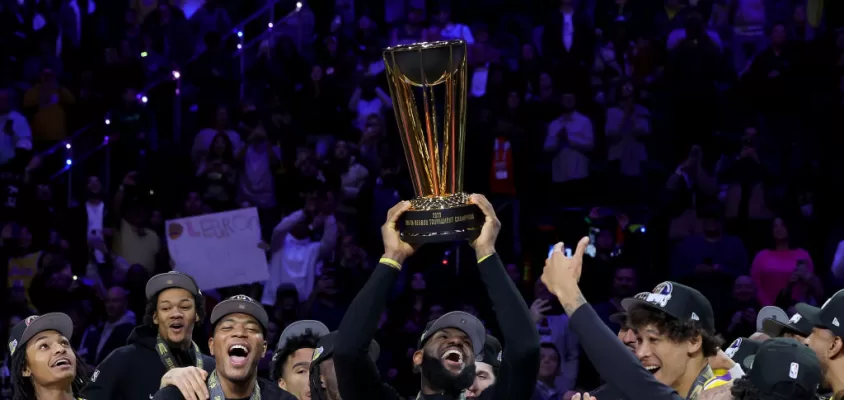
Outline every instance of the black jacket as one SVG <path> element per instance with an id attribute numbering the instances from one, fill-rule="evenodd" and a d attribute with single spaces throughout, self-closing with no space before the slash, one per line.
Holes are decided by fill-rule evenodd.
<path id="1" fill-rule="evenodd" d="M 379 264 L 368 281 L 351 304 L 340 326 L 333 357 L 341 396 L 345 400 L 386 400 L 401 399 L 397 391 L 382 381 L 375 365 L 369 357 L 368 346 L 377 329 L 378 319 L 386 307 L 387 297 L 399 274 L 398 270 L 384 264 Z M 478 264 L 480 275 L 490 297 L 505 342 L 500 370 L 496 383 L 483 392 L 479 399 L 486 400 L 506 400 L 529 399 L 533 393 L 539 366 L 539 337 L 525 302 L 506 272 L 498 255 L 492 255 Z M 446 396 L 422 396 L 427 400 L 454 400 Z"/>
<path id="2" fill-rule="evenodd" d="M 160 380 L 167 371 L 155 349 L 157 334 L 157 329 L 143 325 L 135 328 L 129 337 L 127 345 L 116 349 L 107 357 L 103 361 L 92 375 L 89 383 L 85 389 L 83 398 L 90 400 L 150 400 L 160 387 Z M 178 367 L 194 366 L 193 350 L 187 352 L 171 350 Z M 203 368 L 210 373 L 216 368 L 214 359 L 203 354 Z"/>
<path id="3" fill-rule="evenodd" d="M 259 377 L 258 382 L 261 393 L 261 398 L 268 400 L 296 400 L 296 397 L 289 393 L 279 388 L 278 385 Z M 154 397 L 150 397 L 155 400 L 185 400 L 178 388 L 174 386 L 168 386 L 155 393 Z"/>

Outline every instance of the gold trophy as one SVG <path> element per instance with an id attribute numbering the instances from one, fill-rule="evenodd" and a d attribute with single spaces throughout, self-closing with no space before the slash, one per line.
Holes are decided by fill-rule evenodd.
<path id="1" fill-rule="evenodd" d="M 412 208 L 404 214 L 399 226 L 403 240 L 412 243 L 427 243 L 474 239 L 479 234 L 484 218 L 478 207 L 469 203 L 468 194 L 463 192 L 463 173 L 468 75 L 466 43 L 462 40 L 428 42 L 390 47 L 383 51 L 387 80 L 416 198 L 411 201 Z"/>

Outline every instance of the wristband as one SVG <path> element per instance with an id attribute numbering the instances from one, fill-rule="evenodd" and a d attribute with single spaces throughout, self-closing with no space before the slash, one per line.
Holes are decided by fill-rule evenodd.
<path id="1" fill-rule="evenodd" d="M 379 264 L 380 263 L 387 265 L 400 271 L 402 269 L 402 265 L 398 262 L 389 258 L 383 257 L 379 260 Z"/>
<path id="2" fill-rule="evenodd" d="M 489 258 L 495 254 L 496 253 L 493 253 L 482 257 L 477 260 L 478 265 L 479 264 Z"/>

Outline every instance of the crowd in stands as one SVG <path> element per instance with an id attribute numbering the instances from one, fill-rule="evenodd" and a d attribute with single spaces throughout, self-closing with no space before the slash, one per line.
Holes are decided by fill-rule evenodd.
<path id="1" fill-rule="evenodd" d="M 498 251 L 529 305 L 544 343 L 536 400 L 563 399 L 600 383 L 555 299 L 537 279 L 551 243 L 592 236 L 580 287 L 608 325 L 621 300 L 666 279 L 689 284 L 708 296 L 717 315 L 731 315 L 717 328 L 727 341 L 756 332 L 756 312 L 768 304 L 790 311 L 797 302 L 819 304 L 844 280 L 844 253 L 840 183 L 844 96 L 844 33 L 839 2 L 811 0 L 752 0 L 366 1 L 302 2 L 301 15 L 264 37 L 265 28 L 244 31 L 248 39 L 262 37 L 243 62 L 233 28 L 269 2 L 208 0 L 188 18 L 177 0 L 0 0 L 0 274 L 9 278 L 0 291 L 0 334 L 29 314 L 61 311 L 74 320 L 73 346 L 91 367 L 123 343 L 144 314 L 144 286 L 151 275 L 177 268 L 168 255 L 166 220 L 250 207 L 258 208 L 270 275 L 270 281 L 205 291 L 206 309 L 227 296 L 246 293 L 266 305 L 270 315 L 270 350 L 261 371 L 266 374 L 277 334 L 297 319 L 318 319 L 334 330 L 381 255 L 379 229 L 390 206 L 413 196 L 384 73 L 382 48 L 415 42 L 460 39 L 468 43 L 469 82 L 466 191 L 486 194 L 495 205 L 504 227 Z M 419 389 L 408 359 L 426 322 L 455 309 L 491 319 L 472 256 L 459 244 L 433 245 L 405 268 L 377 338 L 382 350 L 378 364 L 385 379 L 409 397 Z M 81 133 L 110 148 L 78 163 L 55 156 L 74 132 L 108 118 L 108 127 Z M 160 89 L 144 91 L 176 69 L 190 81 L 176 92 L 171 80 Z M 10 397 L 6 364 L 0 370 L 0 399 Z M 187 99 L 174 114 L 173 96 Z M 296 6 L 283 4 L 275 20 Z M 74 180 L 56 171 L 72 168 Z"/>

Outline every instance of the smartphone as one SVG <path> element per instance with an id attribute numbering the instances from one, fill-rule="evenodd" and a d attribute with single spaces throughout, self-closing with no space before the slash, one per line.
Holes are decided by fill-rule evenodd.
<path id="1" fill-rule="evenodd" d="M 570 248 L 565 248 L 564 253 L 566 257 L 572 257 L 572 249 Z M 548 258 L 550 259 L 553 253 L 555 245 L 550 245 L 547 257 Z"/>

